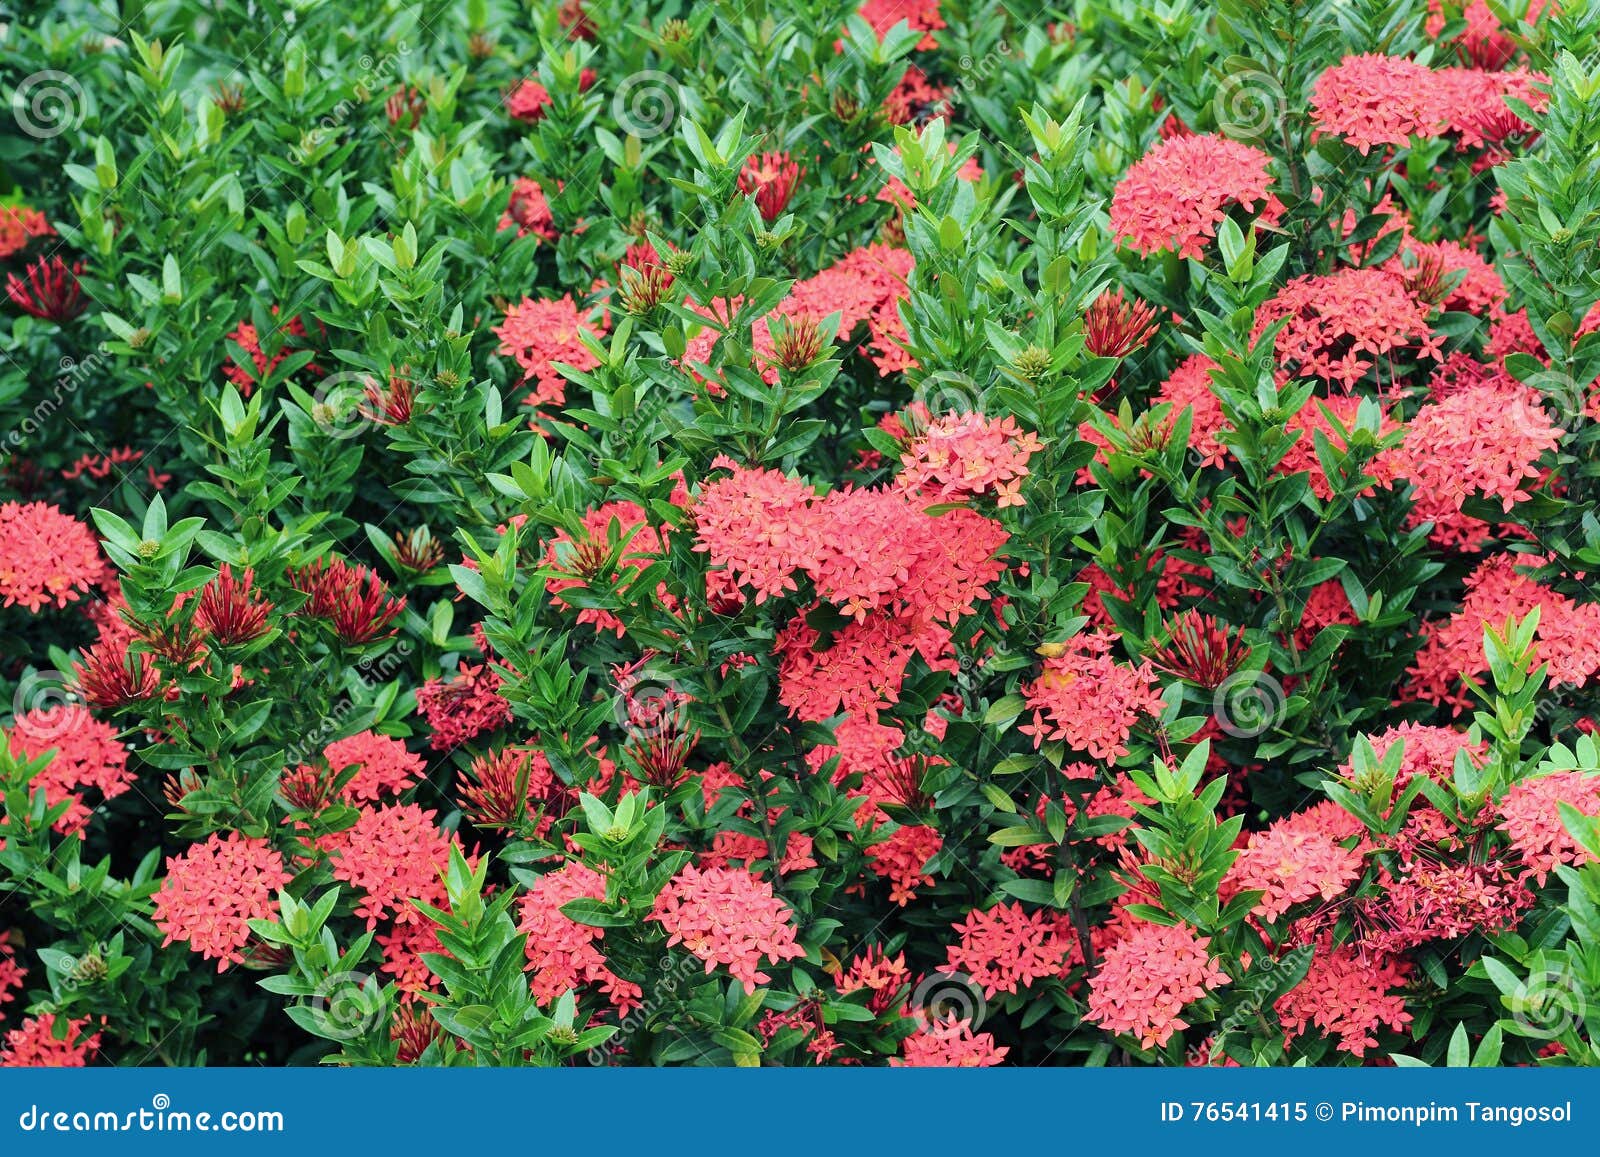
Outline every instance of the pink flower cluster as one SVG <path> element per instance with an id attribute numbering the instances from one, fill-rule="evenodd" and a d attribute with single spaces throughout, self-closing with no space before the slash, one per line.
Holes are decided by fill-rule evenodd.
<path id="1" fill-rule="evenodd" d="M 778 963 L 806 955 L 796 940 L 789 909 L 775 897 L 771 885 L 745 870 L 733 868 L 700 869 L 691 864 L 675 875 L 658 896 L 648 919 L 659 922 L 669 935 L 668 945 L 681 945 L 704 962 L 707 974 L 720 964 L 751 993 L 772 978 L 761 969 L 764 962 Z"/>

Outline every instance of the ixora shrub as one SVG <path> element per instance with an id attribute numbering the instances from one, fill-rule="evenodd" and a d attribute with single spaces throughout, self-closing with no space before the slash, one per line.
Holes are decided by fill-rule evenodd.
<path id="1" fill-rule="evenodd" d="M 1600 6 L 1590 0 L 1083 0 L 1028 15 L 959 0 L 644 5 L 617 0 L 261 0 L 250 5 L 151 0 L 135 12 L 82 1 L 0 30 L 8 133 L 0 141 L 0 438 L 0 1064 L 467 1065 L 1566 1065 L 1600 1063 L 1600 597 L 1600 89 Z"/>

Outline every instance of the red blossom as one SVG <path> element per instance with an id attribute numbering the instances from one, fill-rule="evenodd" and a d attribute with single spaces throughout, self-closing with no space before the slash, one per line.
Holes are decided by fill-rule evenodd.
<path id="1" fill-rule="evenodd" d="M 720 964 L 751 993 L 772 978 L 760 968 L 764 961 L 775 964 L 805 955 L 796 942 L 788 908 L 772 894 L 772 886 L 745 870 L 730 868 L 699 869 L 691 864 L 674 876 L 657 898 L 648 919 L 659 922 L 669 934 L 668 946 L 681 944 L 704 963 L 707 974 Z"/>
<path id="2" fill-rule="evenodd" d="M 253 589 L 254 572 L 247 568 L 240 579 L 235 578 L 229 563 L 222 563 L 217 576 L 200 591 L 192 626 L 219 646 L 233 646 L 259 639 L 269 631 L 268 614 L 273 608 L 260 591 Z"/>
<path id="3" fill-rule="evenodd" d="M 354 647 L 396 634 L 397 628 L 389 626 L 404 609 L 406 599 L 393 597 L 377 574 L 362 564 L 352 565 L 336 558 L 330 561 L 319 559 L 307 566 L 290 572 L 290 580 L 295 589 L 309 596 L 301 613 L 330 622 L 340 642 Z"/>
<path id="4" fill-rule="evenodd" d="M 1106 1031 L 1136 1037 L 1143 1048 L 1161 1048 L 1176 1032 L 1189 1026 L 1180 1016 L 1184 1007 L 1229 982 L 1225 973 L 1213 962 L 1208 949 L 1210 941 L 1185 924 L 1166 926 L 1139 921 L 1109 949 L 1091 983 L 1086 1019 L 1102 1026 Z"/>
<path id="5" fill-rule="evenodd" d="M 1178 676 L 1209 690 L 1215 690 L 1240 668 L 1249 657 L 1251 650 L 1243 641 L 1243 631 L 1231 632 L 1227 625 L 1210 616 L 1191 609 L 1178 616 L 1167 626 L 1168 643 L 1149 652 L 1148 658 L 1156 668 Z"/>
<path id="6" fill-rule="evenodd" d="M 62 324 L 79 316 L 88 306 L 77 277 L 84 271 L 81 261 L 70 266 L 57 256 L 30 263 L 26 266 L 24 278 L 12 273 L 7 275 L 6 288 L 7 296 L 13 304 L 32 316 Z"/>
<path id="7" fill-rule="evenodd" d="M 231 832 L 214 834 L 182 855 L 167 859 L 167 875 L 154 899 L 156 925 L 166 936 L 165 943 L 186 942 L 206 960 L 217 959 L 217 972 L 224 971 L 229 963 L 243 963 L 243 949 L 251 937 L 249 919 L 275 919 L 278 911 L 277 893 L 291 878 L 278 852 L 266 841 Z"/>
<path id="8" fill-rule="evenodd" d="M 0 1068 L 36 1067 L 65 1068 L 85 1067 L 101 1047 L 102 1032 L 86 1032 L 93 1024 L 88 1018 L 64 1021 L 61 1035 L 57 1036 L 56 1013 L 45 1013 L 26 1020 L 0 1037 Z"/>
<path id="9" fill-rule="evenodd" d="M 1129 302 L 1120 288 L 1102 293 L 1084 313 L 1084 332 L 1086 348 L 1093 356 L 1122 359 L 1147 343 L 1158 329 L 1158 314 L 1154 308 L 1136 298 Z"/>
<path id="10" fill-rule="evenodd" d="M 740 192 L 753 197 L 763 220 L 770 223 L 775 221 L 783 214 L 804 171 L 787 153 L 769 152 L 749 157 L 740 171 L 737 184 Z"/>
<path id="11" fill-rule="evenodd" d="M 1235 205 L 1251 213 L 1260 205 L 1267 220 L 1276 214 L 1269 202 L 1271 157 L 1253 147 L 1213 134 L 1175 136 L 1160 141 L 1139 161 L 1135 163 L 1115 189 L 1110 208 L 1111 227 L 1116 236 L 1145 256 L 1161 250 L 1175 250 L 1180 257 L 1201 259 L 1220 222 Z"/>
<path id="12" fill-rule="evenodd" d="M 19 604 L 33 613 L 50 604 L 63 607 L 97 585 L 106 572 L 106 565 L 93 532 L 83 523 L 54 506 L 41 502 L 24 503 L 0 502 L 0 593 L 5 607 Z"/>

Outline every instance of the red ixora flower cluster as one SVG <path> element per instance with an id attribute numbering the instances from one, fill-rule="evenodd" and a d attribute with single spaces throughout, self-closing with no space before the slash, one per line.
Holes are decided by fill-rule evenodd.
<path id="1" fill-rule="evenodd" d="M 1113 761 L 1128 753 L 1127 741 L 1135 725 L 1144 717 L 1158 715 L 1165 705 L 1159 690 L 1154 689 L 1155 671 L 1149 660 L 1133 665 L 1119 662 L 1109 653 L 1116 641 L 1105 633 L 1095 632 L 1076 637 L 1058 654 L 1044 659 L 1042 674 L 1021 688 L 1028 708 L 1032 713 L 1032 723 L 1019 729 L 1032 737 L 1036 747 L 1047 741 L 1059 740 L 1098 759 Z"/>
<path id="2" fill-rule="evenodd" d="M 501 677 L 486 665 L 471 665 L 462 661 L 456 678 L 448 679 L 433 678 L 424 683 L 416 691 L 417 707 L 433 731 L 431 743 L 436 751 L 449 751 L 478 736 L 494 730 L 511 720 L 511 706 L 499 693 Z"/>
<path id="3" fill-rule="evenodd" d="M 806 955 L 796 940 L 789 909 L 774 896 L 771 885 L 745 870 L 733 868 L 699 869 L 691 864 L 678 873 L 658 895 L 649 918 L 660 923 L 669 934 L 668 945 L 680 944 L 704 962 L 707 974 L 720 964 L 751 993 L 772 978 L 761 969 L 763 962 L 778 963 Z"/>
<path id="4" fill-rule="evenodd" d="M 1498 827 L 1505 832 L 1525 865 L 1527 874 L 1542 884 L 1558 864 L 1574 865 L 1590 861 L 1592 857 L 1577 841 L 1564 823 L 1559 807 L 1564 803 L 1589 816 L 1600 816 L 1600 774 L 1583 771 L 1559 771 L 1514 783 L 1496 806 L 1502 821 Z"/>
<path id="5" fill-rule="evenodd" d="M 1485 116 L 1514 115 L 1505 98 L 1514 97 L 1538 111 L 1548 100 L 1539 85 L 1542 79 L 1526 72 L 1502 72 L 1473 68 L 1431 68 L 1411 59 L 1374 53 L 1348 56 L 1321 74 L 1313 87 L 1311 103 L 1313 121 L 1321 132 L 1342 138 L 1365 156 L 1377 147 L 1403 148 L 1415 140 L 1454 134 L 1463 148 L 1484 144 Z"/>
<path id="6" fill-rule="evenodd" d="M 890 1066 L 955 1068 L 974 1067 L 991 1067 L 1001 1064 L 1010 1050 L 1005 1046 L 997 1046 L 992 1033 L 974 1031 L 970 1021 L 951 1015 L 919 1028 L 903 1041 L 901 1057 L 890 1059 Z"/>
<path id="7" fill-rule="evenodd" d="M 1360 851 L 1345 848 L 1341 842 L 1299 814 L 1280 819 L 1264 831 L 1251 834 L 1223 881 L 1223 895 L 1256 890 L 1262 893 L 1253 910 L 1259 919 L 1273 921 L 1293 906 L 1317 896 L 1329 901 L 1339 896 L 1363 874 L 1364 857 Z"/>
<path id="8" fill-rule="evenodd" d="M 14 1000 L 26 981 L 26 971 L 16 960 L 16 948 L 11 941 L 12 929 L 0 930 L 0 1006 Z"/>
<path id="9" fill-rule="evenodd" d="M 1086 1018 L 1111 1032 L 1131 1034 L 1146 1048 L 1160 1048 L 1178 1031 L 1188 1026 L 1179 1014 L 1188 1005 L 1228 983 L 1228 976 L 1215 964 L 1208 951 L 1209 940 L 1186 924 L 1164 925 L 1141 922 L 1132 923 L 1121 938 L 1106 951 L 1100 967 L 1091 982 Z"/>
<path id="10" fill-rule="evenodd" d="M 1276 1001 L 1275 1010 L 1284 1030 L 1286 1047 L 1298 1036 L 1314 1027 L 1324 1037 L 1336 1038 L 1338 1048 L 1359 1058 L 1378 1044 L 1375 1030 L 1384 1025 L 1399 1031 L 1412 1020 L 1403 995 L 1394 990 L 1403 987 L 1411 968 L 1404 960 L 1361 957 L 1351 945 L 1335 945 L 1329 936 L 1317 941 L 1308 973 L 1295 987 Z"/>
<path id="11" fill-rule="evenodd" d="M 1533 393 L 1524 387 L 1487 383 L 1463 388 L 1440 401 L 1425 403 L 1407 425 L 1403 461 L 1396 469 L 1408 476 L 1430 503 L 1429 509 L 1459 510 L 1467 498 L 1478 495 L 1498 500 L 1506 512 L 1530 497 L 1529 485 L 1540 477 L 1539 460 L 1562 442 L 1562 432 Z"/>
<path id="12" fill-rule="evenodd" d="M 594 369 L 600 360 L 583 342 L 581 334 L 596 338 L 604 334 L 604 326 L 591 320 L 568 294 L 553 300 L 529 298 L 509 307 L 504 321 L 493 330 L 500 339 L 498 353 L 514 357 L 534 391 L 524 401 L 532 407 L 558 406 L 565 401 L 566 380 L 557 366 L 565 364 L 579 371 Z"/>
<path id="13" fill-rule="evenodd" d="M 438 905 L 443 899 L 442 875 L 448 863 L 450 841 L 435 823 L 436 815 L 415 804 L 393 804 L 375 808 L 363 806 L 353 827 L 322 837 L 321 846 L 328 853 L 334 877 L 357 888 L 362 896 L 355 913 L 366 918 L 369 929 L 375 927 L 380 919 L 391 915 L 403 923 L 423 919 L 408 902 L 421 899 Z"/>
<path id="14" fill-rule="evenodd" d="M 29 782 L 30 791 L 44 790 L 47 807 L 66 803 L 68 807 L 53 825 L 58 832 L 85 835 L 91 812 L 82 792 L 92 788 L 107 802 L 129 790 L 136 778 L 128 766 L 128 747 L 118 740 L 116 729 L 92 716 L 86 707 L 71 702 L 43 708 L 33 708 L 15 717 L 8 733 L 11 754 L 32 760 L 55 751 L 50 763 Z"/>
<path id="15" fill-rule="evenodd" d="M 0 594 L 6 607 L 18 604 L 33 612 L 51 603 L 61 608 L 97 586 L 107 575 L 107 566 L 92 531 L 83 523 L 50 504 L 6 502 L 0 505 Z"/>
<path id="16" fill-rule="evenodd" d="M 414 785 L 427 767 L 422 757 L 411 752 L 400 739 L 370 731 L 364 731 L 331 743 L 324 748 L 323 755 L 331 772 L 337 774 L 354 764 L 357 771 L 341 791 L 345 798 L 355 803 L 375 803 L 385 798 L 398 796 Z"/>
<path id="17" fill-rule="evenodd" d="M 1260 204 L 1262 221 L 1269 225 L 1278 213 L 1271 199 L 1271 156 L 1253 147 L 1212 133 L 1162 139 L 1130 169 L 1116 187 L 1110 206 L 1111 227 L 1116 236 L 1145 256 L 1171 249 L 1181 257 L 1201 258 L 1219 223 L 1235 206 L 1252 213 Z"/>
<path id="18" fill-rule="evenodd" d="M 1377 145 L 1406 146 L 1413 136 L 1436 136 L 1444 127 L 1446 113 L 1435 86 L 1433 70 L 1408 59 L 1376 54 L 1347 56 L 1341 63 L 1323 72 L 1314 87 L 1310 103 L 1319 129 L 1343 138 L 1365 155 Z"/>
<path id="19" fill-rule="evenodd" d="M 900 683 L 913 653 L 947 666 L 951 624 L 973 612 L 1003 568 L 994 555 L 1008 538 L 1001 525 L 964 506 L 933 516 L 901 489 L 841 489 L 822 496 L 806 484 L 769 470 L 752 470 L 719 458 L 730 474 L 705 483 L 693 504 L 697 551 L 707 552 L 715 569 L 726 572 L 730 598 L 740 598 L 739 588 L 754 588 L 756 603 L 799 590 L 799 578 L 807 578 L 820 603 L 790 621 L 778 637 L 782 700 L 798 718 L 821 720 L 841 710 L 870 713 L 897 699 Z M 827 625 L 832 644 L 822 643 L 821 625 Z"/>
<path id="20" fill-rule="evenodd" d="M 1041 911 L 1027 912 L 1019 902 L 969 912 L 963 922 L 954 925 L 961 941 L 948 949 L 947 966 L 951 971 L 967 973 L 991 1000 L 1001 993 L 1014 994 L 1037 980 L 1062 975 L 1075 956 L 1081 959 L 1077 938 L 1068 916 Z"/>
<path id="21" fill-rule="evenodd" d="M 1417 699 L 1448 707 L 1459 714 L 1472 704 L 1462 685 L 1463 679 L 1475 679 L 1488 667 L 1483 655 L 1483 633 L 1486 627 L 1502 628 L 1508 617 L 1525 617 L 1537 607 L 1541 614 L 1535 637 L 1537 656 L 1548 668 L 1548 677 L 1552 685 L 1582 687 L 1600 670 L 1600 603 L 1580 603 L 1565 594 L 1544 587 L 1520 568 L 1543 561 L 1534 556 L 1505 554 L 1491 556 L 1465 578 L 1465 596 L 1458 610 L 1448 617 L 1424 622 L 1421 631 L 1424 640 L 1400 688 L 1400 700 Z"/>
<path id="22" fill-rule="evenodd" d="M 319 559 L 304 568 L 291 572 L 292 586 L 308 596 L 302 613 L 328 621 L 341 643 L 353 646 L 369 643 L 393 635 L 397 628 L 391 625 L 405 608 L 405 598 L 391 596 L 381 578 L 368 567 L 335 558 L 330 561 Z"/>
<path id="23" fill-rule="evenodd" d="M 521 177 L 514 180 L 506 211 L 498 222 L 498 229 L 502 231 L 515 227 L 518 238 L 531 233 L 548 242 L 556 241 L 558 236 L 550 206 L 541 185 L 531 178 Z"/>
<path id="24" fill-rule="evenodd" d="M 740 192 L 752 197 L 763 220 L 770 223 L 782 216 L 804 171 L 787 153 L 769 152 L 749 157 L 740 171 L 737 183 Z"/>
<path id="25" fill-rule="evenodd" d="M 931 417 L 918 402 L 908 414 L 917 433 L 907 435 L 896 485 L 906 490 L 916 492 L 929 502 L 958 502 L 992 493 L 999 508 L 1024 505 L 1019 489 L 1029 473 L 1028 458 L 1044 448 L 1038 437 L 1020 428 L 1013 418 L 991 419 L 972 412 Z"/>
<path id="26" fill-rule="evenodd" d="M 68 266 L 60 256 L 29 263 L 23 276 L 12 273 L 7 275 L 6 292 L 10 301 L 20 309 L 35 317 L 61 324 L 72 320 L 84 312 L 88 304 L 78 280 L 84 268 L 81 262 Z"/>
<path id="27" fill-rule="evenodd" d="M 45 1013 L 29 1019 L 0 1037 L 0 1068 L 40 1067 L 59 1068 L 84 1068 L 100 1048 L 103 1034 L 99 1031 L 89 1032 L 92 1023 L 86 1019 L 72 1019 L 61 1023 L 59 1036 L 56 1013 Z"/>
<path id="28" fill-rule="evenodd" d="M 24 252 L 31 243 L 38 238 L 53 235 L 54 231 L 43 214 L 27 206 L 15 205 L 0 206 L 0 260 L 5 260 Z"/>
<path id="29" fill-rule="evenodd" d="M 1418 302 L 1399 275 L 1378 269 L 1341 269 L 1326 275 L 1308 275 L 1291 281 L 1258 311 L 1253 338 L 1281 319 L 1288 319 L 1274 340 L 1283 379 L 1296 375 L 1315 377 L 1350 389 L 1376 367 L 1400 355 L 1441 357 L 1439 342 L 1429 327 L 1429 308 Z"/>
<path id="30" fill-rule="evenodd" d="M 561 912 L 562 907 L 575 899 L 606 900 L 606 877 L 576 859 L 557 870 L 540 876 L 520 899 L 518 931 L 526 935 L 527 970 L 531 973 L 533 996 L 546 1006 L 567 991 L 591 984 L 600 988 L 623 1016 L 642 1002 L 643 993 L 639 986 L 616 976 L 609 968 L 601 949 L 605 929 L 577 922 Z"/>
<path id="31" fill-rule="evenodd" d="M 873 873 L 890 880 L 890 901 L 903 907 L 916 898 L 916 888 L 931 886 L 934 882 L 933 877 L 923 874 L 929 862 L 943 848 L 943 838 L 936 829 L 920 824 L 900 825 L 883 840 L 866 848 L 866 855 Z"/>
<path id="32" fill-rule="evenodd" d="M 877 242 L 855 250 L 810 278 L 797 281 L 773 312 L 807 336 L 809 327 L 836 313 L 839 317 L 838 339 L 844 343 L 864 324 L 867 338 L 859 347 L 881 375 L 889 375 L 915 366 L 904 347 L 905 329 L 898 309 L 907 292 L 906 279 L 912 268 L 912 257 L 906 250 Z M 715 397 L 725 396 L 726 388 L 709 371 L 713 348 L 722 335 L 722 325 L 706 324 L 690 334 L 680 364 Z M 767 318 L 756 322 L 752 334 L 756 368 L 769 384 L 776 382 L 785 360 Z M 693 305 L 710 322 L 725 318 L 737 303 L 723 301 Z M 816 334 L 818 342 L 828 335 Z"/>
<path id="33" fill-rule="evenodd" d="M 278 912 L 277 892 L 291 880 L 282 858 L 268 841 L 230 832 L 226 836 L 215 833 L 180 856 L 167 859 L 167 876 L 154 898 L 155 924 L 166 936 L 165 943 L 186 942 L 206 960 L 216 959 L 218 972 L 245 959 L 243 950 L 250 938 L 249 919 L 275 919 Z"/>

